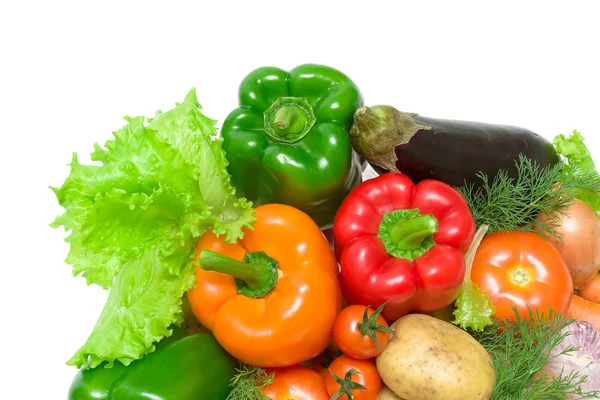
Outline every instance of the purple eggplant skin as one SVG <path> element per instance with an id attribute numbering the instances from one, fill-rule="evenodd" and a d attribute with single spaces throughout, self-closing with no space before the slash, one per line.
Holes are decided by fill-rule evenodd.
<path id="1" fill-rule="evenodd" d="M 541 168 L 550 167 L 558 163 L 560 159 L 552 143 L 536 133 L 520 127 L 479 122 L 429 118 L 414 113 L 402 112 L 387 104 L 370 107 L 361 107 L 354 113 L 354 122 L 350 132 L 352 145 L 369 163 L 378 174 L 391 171 L 404 173 L 417 183 L 426 179 L 435 179 L 456 187 L 471 183 L 476 190 L 484 183 L 478 174 L 486 174 L 490 183 L 501 169 L 505 170 L 510 177 L 517 178 L 516 163 L 521 155 L 530 159 Z"/>

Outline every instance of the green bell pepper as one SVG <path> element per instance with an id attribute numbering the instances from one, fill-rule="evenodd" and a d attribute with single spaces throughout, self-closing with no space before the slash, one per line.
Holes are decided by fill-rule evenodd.
<path id="1" fill-rule="evenodd" d="M 342 201 L 350 191 L 362 181 L 363 161 L 352 148 L 348 132 L 353 122 L 353 114 L 363 103 L 362 95 L 353 81 L 340 71 L 323 65 L 305 64 L 288 71 L 273 67 L 261 67 L 248 74 L 243 80 L 239 88 L 239 107 L 231 112 L 224 122 L 221 131 L 223 146 L 229 162 L 228 169 L 238 196 L 247 198 L 255 204 L 278 203 L 293 206 L 307 213 L 324 230 L 332 225 L 334 216 Z"/>
<path id="2" fill-rule="evenodd" d="M 222 348 L 211 333 L 207 331 L 202 331 L 189 335 L 183 328 L 175 328 L 172 336 L 161 341 L 153 352 L 127 366 L 116 361 L 110 369 L 101 365 L 93 369 L 81 368 L 74 379 L 68 393 L 68 400 L 140 400 L 144 399 L 163 400 L 189 400 L 193 399 L 214 400 L 225 400 L 230 391 L 229 383 L 235 372 L 237 361 Z"/>

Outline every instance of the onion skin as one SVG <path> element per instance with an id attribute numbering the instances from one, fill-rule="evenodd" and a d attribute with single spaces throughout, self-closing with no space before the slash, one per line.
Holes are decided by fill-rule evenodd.
<path id="1" fill-rule="evenodd" d="M 600 221 L 595 212 L 587 203 L 575 198 L 570 204 L 561 210 L 567 215 L 559 215 L 558 224 L 555 228 L 560 238 L 550 237 L 549 241 L 559 250 L 567 265 L 571 274 L 575 291 L 580 289 L 597 274 L 600 269 Z M 548 221 L 547 215 L 541 214 L 535 219 L 540 222 L 555 223 L 555 221 Z"/>

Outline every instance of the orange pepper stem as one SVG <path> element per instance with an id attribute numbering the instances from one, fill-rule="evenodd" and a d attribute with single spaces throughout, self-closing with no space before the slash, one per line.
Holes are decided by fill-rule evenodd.
<path id="1" fill-rule="evenodd" d="M 273 290 L 276 286 L 278 275 L 277 269 L 278 265 L 277 261 L 263 252 L 247 252 L 243 260 L 240 261 L 216 252 L 206 249 L 201 251 L 199 260 L 201 269 L 208 271 L 213 271 L 231 275 L 235 280 L 238 294 L 253 298 L 263 297 Z"/>

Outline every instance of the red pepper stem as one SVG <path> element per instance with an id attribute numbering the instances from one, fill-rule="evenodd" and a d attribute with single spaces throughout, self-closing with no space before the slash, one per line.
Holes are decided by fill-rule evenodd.
<path id="1" fill-rule="evenodd" d="M 235 279 L 238 291 L 238 293 L 254 298 L 261 297 L 269 293 L 276 285 L 278 275 L 277 270 L 277 261 L 272 258 L 263 252 L 247 253 L 242 261 L 237 260 L 222 254 L 206 249 L 201 251 L 199 260 L 201 268 L 206 271 L 214 271 L 230 275 Z"/>
<path id="2" fill-rule="evenodd" d="M 438 221 L 433 215 L 428 214 L 397 222 L 388 228 L 390 239 L 396 246 L 398 249 L 405 250 L 415 250 L 421 248 L 423 245 L 423 241 L 428 237 L 437 232 L 438 228 Z"/>

